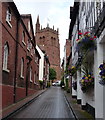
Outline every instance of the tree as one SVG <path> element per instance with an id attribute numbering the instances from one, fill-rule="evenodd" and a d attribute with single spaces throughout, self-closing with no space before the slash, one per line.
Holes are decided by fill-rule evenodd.
<path id="1" fill-rule="evenodd" d="M 56 72 L 54 68 L 50 68 L 49 71 L 49 79 L 52 80 L 52 83 L 55 78 L 56 80 Z"/>

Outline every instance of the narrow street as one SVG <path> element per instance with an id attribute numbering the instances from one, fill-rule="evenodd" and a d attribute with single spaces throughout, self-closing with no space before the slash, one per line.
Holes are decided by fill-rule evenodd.
<path id="1" fill-rule="evenodd" d="M 73 114 L 69 107 L 68 108 L 68 104 L 63 93 L 63 92 L 60 87 L 52 87 L 49 89 L 44 93 L 40 96 L 32 103 L 24 109 L 20 111 L 15 115 L 14 114 L 13 118 L 74 118 Z"/>

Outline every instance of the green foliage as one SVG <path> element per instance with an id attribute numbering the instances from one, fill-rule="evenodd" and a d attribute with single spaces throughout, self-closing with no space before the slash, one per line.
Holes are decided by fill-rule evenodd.
<path id="1" fill-rule="evenodd" d="M 39 80 L 40 86 L 44 85 L 43 84 L 43 81 L 41 80 Z"/>
<path id="2" fill-rule="evenodd" d="M 53 80 L 56 79 L 56 72 L 54 68 L 50 68 L 49 71 L 49 80 Z"/>

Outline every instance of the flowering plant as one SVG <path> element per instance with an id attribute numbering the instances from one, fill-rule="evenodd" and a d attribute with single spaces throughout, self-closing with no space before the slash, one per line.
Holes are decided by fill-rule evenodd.
<path id="1" fill-rule="evenodd" d="M 74 90 L 77 90 L 77 81 L 73 81 L 72 86 Z"/>
<path id="2" fill-rule="evenodd" d="M 99 82 L 100 84 L 105 85 L 105 63 L 101 64 L 100 63 L 99 70 L 100 68 L 100 73 L 99 73 L 101 80 Z"/>
<path id="3" fill-rule="evenodd" d="M 76 72 L 77 70 L 75 66 L 71 66 L 73 67 L 69 68 L 69 72 L 71 75 L 72 77 Z"/>
<path id="4" fill-rule="evenodd" d="M 94 85 L 94 77 L 90 74 L 92 73 L 88 74 L 87 77 L 85 74 L 80 81 L 81 89 L 83 92 L 87 92 L 86 91 L 89 87 Z"/>
<path id="5" fill-rule="evenodd" d="M 79 51 L 82 51 L 80 52 L 85 51 L 86 52 L 88 50 L 96 48 L 95 47 L 95 40 L 96 36 L 91 36 L 90 32 L 85 32 L 84 34 L 80 32 L 78 33 L 79 35 L 79 39 L 76 40 L 77 44 L 76 48 L 78 52 Z"/>

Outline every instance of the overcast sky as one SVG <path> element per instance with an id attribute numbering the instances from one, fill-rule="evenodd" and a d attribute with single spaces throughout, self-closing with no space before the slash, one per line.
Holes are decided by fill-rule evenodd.
<path id="1" fill-rule="evenodd" d="M 38 14 L 39 15 L 40 23 L 42 26 L 42 28 L 47 26 L 47 23 L 49 23 L 49 27 L 53 28 L 53 24 L 56 31 L 58 27 L 59 28 L 59 32 L 60 46 L 60 58 L 62 59 L 64 55 L 64 49 L 65 41 L 68 37 L 70 21 L 70 6 L 73 6 L 73 1 L 75 0 L 14 0 L 15 3 L 21 15 L 22 14 L 31 14 L 32 16 L 33 23 L 33 27 L 35 28 L 35 24 L 37 19 Z"/>

